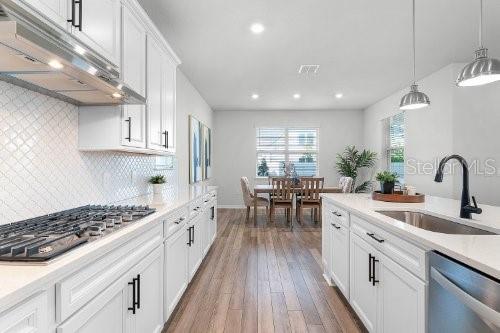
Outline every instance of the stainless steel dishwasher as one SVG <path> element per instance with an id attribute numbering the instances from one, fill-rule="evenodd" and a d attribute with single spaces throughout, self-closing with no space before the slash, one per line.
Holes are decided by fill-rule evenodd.
<path id="1" fill-rule="evenodd" d="M 430 333 L 475 333 L 500 332 L 500 281 L 486 275 L 455 260 L 435 252 L 430 253 L 430 268 L 429 277 L 430 281 L 429 290 L 428 324 Z"/>

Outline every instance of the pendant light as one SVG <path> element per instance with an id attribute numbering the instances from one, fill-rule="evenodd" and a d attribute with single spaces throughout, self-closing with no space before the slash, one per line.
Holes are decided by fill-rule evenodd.
<path id="1" fill-rule="evenodd" d="M 483 21 L 483 0 L 480 0 L 479 32 L 479 49 L 475 51 L 475 60 L 464 67 L 457 78 L 456 84 L 459 86 L 477 86 L 486 84 L 500 80 L 500 60 L 493 58 L 489 58 L 487 54 L 488 49 L 483 47 L 482 39 Z"/>
<path id="2" fill-rule="evenodd" d="M 415 0 L 412 0 L 412 28 L 413 36 L 412 34 L 413 42 L 413 83 L 410 88 L 410 92 L 403 96 L 400 103 L 400 110 L 409 110 L 418 109 L 429 106 L 430 102 L 429 98 L 425 93 L 418 91 L 418 87 L 416 83 L 416 72 L 415 39 Z"/>

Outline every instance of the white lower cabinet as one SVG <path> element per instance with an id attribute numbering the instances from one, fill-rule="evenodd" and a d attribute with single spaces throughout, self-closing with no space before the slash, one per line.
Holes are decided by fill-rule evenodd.
<path id="1" fill-rule="evenodd" d="M 48 331 L 47 322 L 47 304 L 48 300 L 47 296 L 47 292 L 43 291 L 14 307 L 0 314 L 0 333 L 32 332 L 42 333 Z"/>
<path id="2" fill-rule="evenodd" d="M 189 245 L 188 247 L 189 235 L 189 227 L 187 226 L 182 228 L 169 237 L 165 242 L 165 299 L 164 314 L 165 320 L 168 318 L 175 308 L 187 287 L 189 280 L 188 265 Z"/>
<path id="3" fill-rule="evenodd" d="M 376 329 L 377 311 L 377 288 L 371 280 L 371 256 L 378 256 L 378 252 L 367 243 L 355 234 L 351 232 L 350 237 L 350 303 L 368 330 L 373 333 Z"/>
<path id="4" fill-rule="evenodd" d="M 356 234 L 351 233 L 350 280 L 350 303 L 365 325 L 369 332 L 393 333 L 404 332 L 425 332 L 425 306 L 426 284 L 366 242 Z"/>
<path id="5" fill-rule="evenodd" d="M 163 299 L 162 295 L 163 277 L 163 250 L 161 246 L 155 249 L 127 273 L 120 278 L 62 324 L 57 327 L 57 333 L 70 333 L 75 332 L 84 333 L 105 332 L 118 333 L 127 332 L 148 333 L 160 332 L 163 325 Z"/>
<path id="6" fill-rule="evenodd" d="M 191 280 L 194 276 L 203 259 L 203 245 L 202 232 L 203 214 L 200 214 L 195 217 L 189 222 L 190 238 L 188 234 L 189 247 L 188 252 L 188 264 L 189 280 Z"/>
<path id="7" fill-rule="evenodd" d="M 329 225 L 331 243 L 330 246 L 330 253 L 331 263 L 330 267 L 331 271 L 330 273 L 333 280 L 338 287 L 347 299 L 349 299 L 349 229 L 337 221 L 333 221 Z"/>

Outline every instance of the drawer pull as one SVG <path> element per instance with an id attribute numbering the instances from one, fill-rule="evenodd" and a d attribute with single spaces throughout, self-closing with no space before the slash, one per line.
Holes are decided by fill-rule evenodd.
<path id="1" fill-rule="evenodd" d="M 342 217 L 342 214 L 341 214 L 336 211 L 332 211 L 332 214 L 338 217 Z"/>
<path id="2" fill-rule="evenodd" d="M 174 221 L 175 224 L 179 224 L 186 219 L 183 217 L 179 218 L 178 220 Z"/>
<path id="3" fill-rule="evenodd" d="M 374 255 L 373 257 L 370 252 L 369 257 L 369 282 L 372 282 L 372 285 L 375 286 L 375 284 L 380 282 L 380 281 L 376 279 L 375 272 L 375 263 L 380 261 L 376 259 Z"/>
<path id="4" fill-rule="evenodd" d="M 382 243 L 386 240 L 378 238 L 377 238 L 374 233 L 368 233 L 367 231 L 367 235 L 371 237 L 373 239 L 380 243 Z"/>
<path id="5" fill-rule="evenodd" d="M 331 225 L 337 229 L 340 229 L 342 227 L 335 225 L 337 224 L 331 223 Z"/>

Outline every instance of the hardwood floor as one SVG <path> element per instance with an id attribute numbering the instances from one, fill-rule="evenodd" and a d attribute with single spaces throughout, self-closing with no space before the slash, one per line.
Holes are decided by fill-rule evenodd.
<path id="1" fill-rule="evenodd" d="M 245 223 L 245 210 L 227 209 L 219 209 L 218 214 L 218 235 L 211 249 L 167 324 L 162 332 L 361 332 L 365 332 L 364 327 L 336 288 L 330 287 L 322 277 L 321 258 L 321 228 L 306 218 L 303 226 L 297 225 L 291 233 L 283 215 L 277 215 L 274 224 L 267 225 L 260 214 L 258 226 L 254 226 L 252 219 Z"/>

